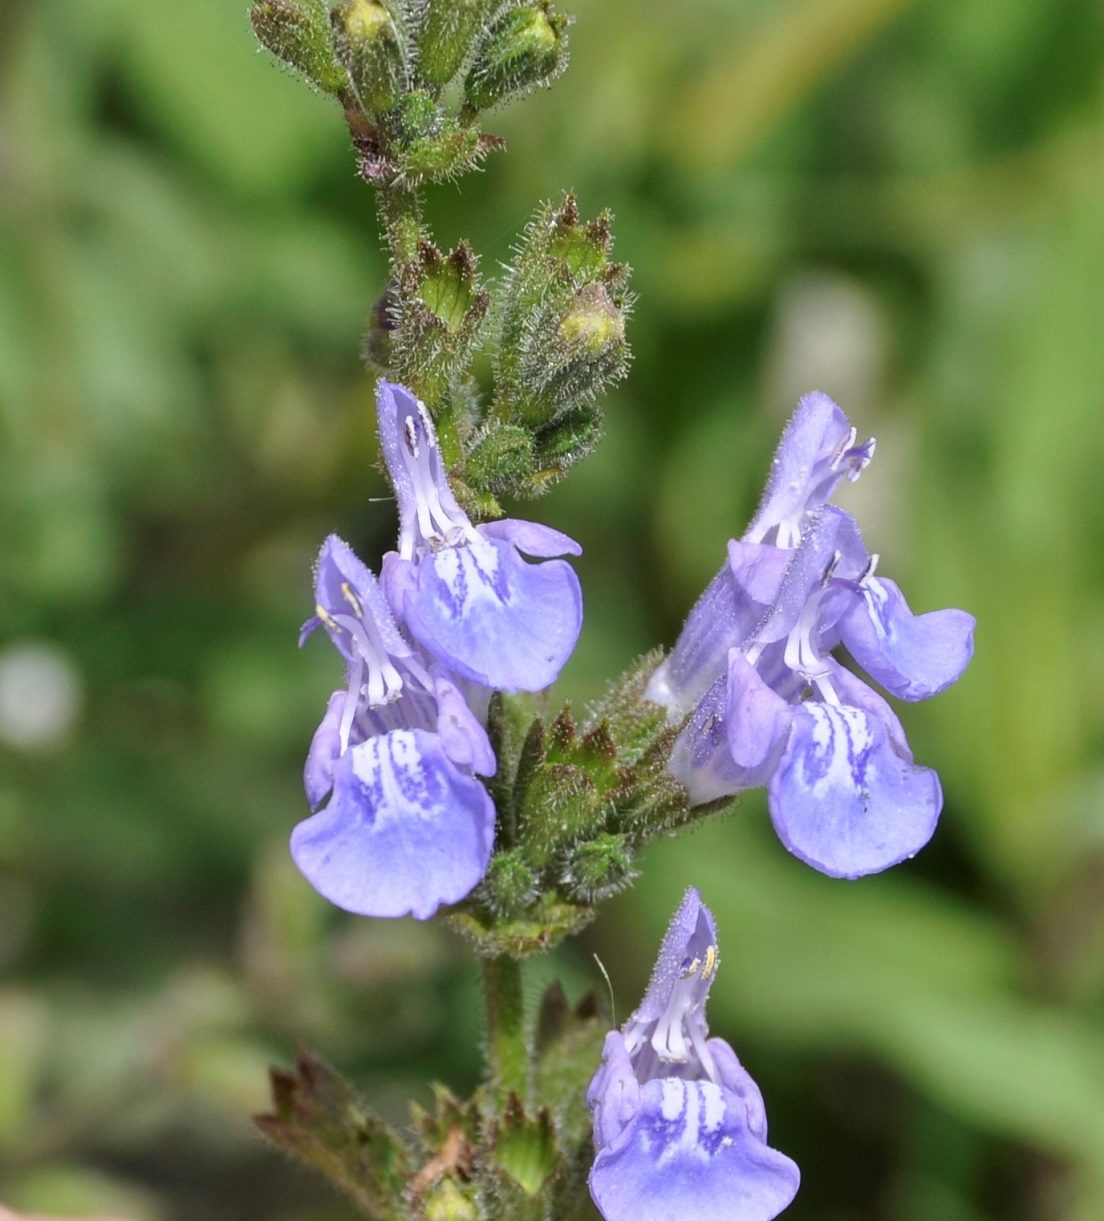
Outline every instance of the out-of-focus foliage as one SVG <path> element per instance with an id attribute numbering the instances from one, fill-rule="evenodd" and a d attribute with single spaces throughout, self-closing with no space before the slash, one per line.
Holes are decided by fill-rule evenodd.
<path id="1" fill-rule="evenodd" d="M 489 116 L 511 147 L 461 188 L 438 188 L 429 207 L 442 242 L 470 237 L 491 271 L 540 199 L 573 188 L 585 214 L 617 213 L 618 256 L 635 266 L 634 372 L 607 404 L 607 439 L 540 508 L 546 519 L 582 540 L 588 623 L 561 688 L 581 701 L 677 625 L 751 512 L 782 420 L 803 390 L 828 390 L 880 449 L 854 494 L 869 541 L 917 609 L 961 605 L 979 617 L 978 657 L 958 688 L 903 715 L 919 760 L 940 768 L 948 804 L 936 841 L 912 864 L 853 885 L 824 880 L 782 852 L 754 795 L 727 822 L 649 851 L 642 880 L 592 931 L 624 1014 L 635 1003 L 665 919 L 687 883 L 697 883 L 719 920 L 724 958 L 711 1024 L 737 1047 L 767 1094 L 774 1142 L 804 1167 L 792 1221 L 1098 1221 L 1104 1213 L 1104 491 L 1104 13 L 1090 0 L 643 0 L 578 0 L 571 69 L 553 89 Z M 478 1073 L 479 1016 L 473 975 L 441 929 L 339 918 L 287 863 L 285 836 L 304 810 L 297 771 L 338 665 L 322 642 L 296 652 L 314 548 L 334 528 L 378 560 L 395 522 L 375 466 L 371 387 L 356 359 L 365 316 L 385 274 L 368 191 L 356 181 L 339 112 L 256 52 L 241 0 L 10 0 L 0 7 L 0 1150 L 0 1198 L 17 1208 L 112 1213 L 139 1221 L 347 1216 L 256 1143 L 245 1117 L 264 1105 L 264 1065 L 304 1041 L 347 1070 L 391 1118 L 435 1076 L 463 1091 Z M 599 972 L 579 952 L 557 963 L 579 990 Z"/>

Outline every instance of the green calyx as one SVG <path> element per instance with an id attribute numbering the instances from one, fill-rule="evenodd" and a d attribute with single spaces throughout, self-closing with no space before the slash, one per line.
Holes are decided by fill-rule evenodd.
<path id="1" fill-rule="evenodd" d="M 264 47 L 322 91 L 336 95 L 347 86 L 346 73 L 335 55 L 327 10 L 321 0 L 255 0 L 250 9 L 250 18 L 255 34 Z"/>
<path id="2" fill-rule="evenodd" d="M 568 17 L 553 10 L 550 0 L 510 9 L 492 23 L 477 47 L 473 64 L 464 80 L 464 109 L 471 114 L 487 109 L 531 88 L 548 83 L 566 66 Z"/>
<path id="3" fill-rule="evenodd" d="M 545 951 L 592 919 L 597 903 L 627 887 L 635 876 L 634 857 L 652 839 L 729 807 L 730 801 L 690 808 L 686 791 L 667 773 L 667 762 L 676 733 L 662 708 L 645 700 L 643 694 L 658 657 L 651 654 L 625 674 L 608 696 L 579 723 L 567 707 L 549 721 L 532 715 L 535 703 L 526 697 L 494 696 L 488 726 L 500 768 L 489 784 L 499 815 L 496 851 L 478 890 L 446 916 L 453 929 L 471 939 L 480 955 L 519 958 Z"/>
<path id="4" fill-rule="evenodd" d="M 434 411 L 440 403 L 449 401 L 458 389 L 476 347 L 491 300 L 478 281 L 476 259 L 469 245 L 463 241 L 447 256 L 429 242 L 420 242 L 411 258 L 395 270 L 383 331 L 370 325 L 368 353 L 386 352 L 388 363 L 383 369 L 409 388 Z M 438 420 L 443 446 L 448 440 Z"/>
<path id="5" fill-rule="evenodd" d="M 349 83 L 360 106 L 366 114 L 381 114 L 392 110 L 398 102 L 406 85 L 406 70 L 400 34 L 392 13 L 380 0 L 343 0 L 331 10 L 334 45 L 338 56 L 346 71 Z"/>
<path id="6" fill-rule="evenodd" d="M 456 75 L 470 50 L 474 39 L 496 6 L 495 0 L 427 0 L 416 35 L 418 77 L 427 85 L 437 87 L 445 85 Z"/>
<path id="7" fill-rule="evenodd" d="M 526 487 L 513 489 L 521 494 L 538 495 L 592 449 L 602 429 L 597 401 L 602 392 L 626 374 L 632 356 L 624 332 L 633 301 L 628 291 L 629 267 L 612 260 L 611 218 L 607 212 L 590 222 L 581 222 L 574 197 L 568 194 L 557 204 L 544 204 L 528 227 L 507 280 L 498 348 L 495 398 L 491 410 L 495 420 L 528 430 L 532 438 L 533 464 Z"/>
<path id="8" fill-rule="evenodd" d="M 255 1125 L 268 1140 L 299 1161 L 315 1169 L 350 1196 L 371 1215 L 387 1221 L 397 1221 L 405 1215 L 403 1200 L 413 1168 L 410 1152 L 400 1137 L 374 1116 L 348 1084 L 323 1062 L 306 1052 L 300 1052 L 294 1073 L 271 1070 L 273 1113 L 254 1117 Z"/>

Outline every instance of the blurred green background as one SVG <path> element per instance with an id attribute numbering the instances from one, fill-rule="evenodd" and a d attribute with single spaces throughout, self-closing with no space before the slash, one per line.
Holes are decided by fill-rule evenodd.
<path id="1" fill-rule="evenodd" d="M 828 390 L 879 444 L 876 462 L 844 500 L 917 611 L 954 604 L 978 615 L 978 656 L 958 688 L 902 714 L 918 759 L 940 769 L 947 805 L 935 842 L 912 863 L 860 883 L 829 882 L 785 854 L 757 793 L 729 819 L 650 851 L 641 883 L 552 964 L 577 994 L 610 971 L 622 1018 L 636 1003 L 662 928 L 686 885 L 696 883 L 717 914 L 724 960 L 710 1015 L 764 1087 L 774 1140 L 805 1172 L 792 1221 L 1101 1221 L 1104 1202 L 1104 8 L 1083 0 L 577 0 L 573 66 L 556 86 L 490 118 L 510 151 L 430 202 L 441 241 L 470 236 L 492 272 L 538 200 L 573 187 L 585 215 L 615 209 L 618 255 L 636 266 L 635 370 L 609 405 L 605 444 L 534 512 L 580 539 L 588 621 L 561 691 L 583 702 L 643 649 L 667 642 L 752 511 L 781 425 L 802 391 Z M 434 1076 L 466 1091 L 479 1076 L 478 996 L 472 967 L 437 927 L 347 919 L 316 898 L 287 861 L 286 835 L 305 810 L 298 769 L 339 665 L 324 640 L 297 651 L 294 634 L 310 610 L 309 563 L 324 533 L 337 529 L 377 562 L 395 525 L 375 460 L 370 383 L 357 362 L 363 319 L 384 278 L 371 192 L 356 180 L 339 113 L 255 51 L 243 0 L 1 0 L 0 22 L 0 1199 L 20 1209 L 112 1212 L 131 1221 L 348 1218 L 345 1204 L 261 1146 L 246 1117 L 265 1105 L 265 1067 L 304 1042 L 357 1077 L 381 1111 L 396 1119 Z"/>

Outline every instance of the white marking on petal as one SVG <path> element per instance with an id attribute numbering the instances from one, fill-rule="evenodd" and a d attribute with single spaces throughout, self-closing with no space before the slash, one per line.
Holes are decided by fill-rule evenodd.
<path id="1" fill-rule="evenodd" d="M 661 1112 L 664 1120 L 670 1123 L 677 1121 L 681 1115 L 685 1104 L 686 1087 L 683 1081 L 677 1078 L 665 1078 L 662 1083 L 662 1089 Z"/>
<path id="2" fill-rule="evenodd" d="M 711 1082 L 701 1082 L 698 1086 L 704 1105 L 703 1129 L 709 1134 L 717 1130 L 723 1125 L 725 1114 L 725 1103 L 721 1089 Z"/>
<path id="3" fill-rule="evenodd" d="M 874 742 L 871 722 L 860 709 L 847 706 L 831 707 L 811 701 L 804 706 L 814 722 L 802 763 L 802 770 L 807 787 L 814 798 L 826 797 L 836 786 L 850 788 L 860 784 L 863 770 L 860 758 L 869 751 Z"/>

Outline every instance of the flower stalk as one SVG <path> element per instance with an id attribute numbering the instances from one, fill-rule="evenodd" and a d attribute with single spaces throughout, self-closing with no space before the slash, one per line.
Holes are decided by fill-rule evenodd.
<path id="1" fill-rule="evenodd" d="M 512 1095 L 524 1105 L 528 1101 L 531 1052 L 525 1026 L 522 962 L 504 953 L 482 959 L 482 971 L 487 1029 L 488 1076 L 495 1113 L 500 1117 L 505 1114 Z"/>

